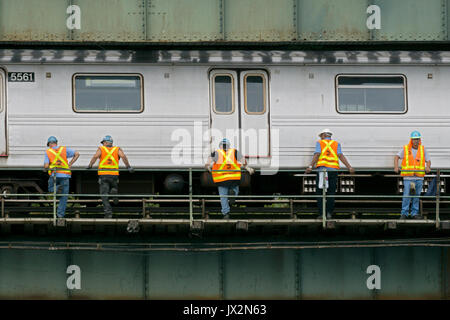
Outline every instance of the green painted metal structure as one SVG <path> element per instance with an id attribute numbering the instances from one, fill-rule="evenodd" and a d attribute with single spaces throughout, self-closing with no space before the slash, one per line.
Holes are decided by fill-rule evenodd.
<path id="1" fill-rule="evenodd" d="M 349 42 L 404 41 L 449 41 L 449 32 L 450 0 L 444 0 L 286 0 L 89 0 L 0 0 L 0 42 L 92 42 L 201 43 L 255 42 L 260 43 L 289 42 L 295 43 L 310 42 Z M 380 8 L 380 29 L 368 29 L 367 21 L 374 13 L 367 8 L 374 5 Z M 78 6 L 80 10 L 80 29 L 72 29 L 67 26 L 67 21 L 74 21 L 72 6 Z"/>
<path id="2" fill-rule="evenodd" d="M 448 247 L 431 247 L 414 246 L 408 247 L 282 249 L 248 250 L 214 250 L 202 252 L 185 250 L 169 250 L 144 252 L 87 250 L 44 250 L 0 249 L 0 298 L 5 299 L 186 299 L 419 299 L 448 299 L 450 272 L 449 266 L 450 252 Z M 78 265 L 81 271 L 80 281 L 81 289 L 67 289 L 66 282 L 69 276 L 66 272 L 68 265 Z M 369 290 L 366 283 L 371 274 L 367 269 L 371 265 L 380 266 L 380 289 Z"/>

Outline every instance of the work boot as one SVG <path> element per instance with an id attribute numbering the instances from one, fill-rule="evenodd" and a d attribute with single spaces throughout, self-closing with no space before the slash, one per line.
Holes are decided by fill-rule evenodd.
<path id="1" fill-rule="evenodd" d="M 236 200 L 235 198 L 235 194 L 233 190 L 231 189 L 229 189 L 228 194 L 230 196 L 234 196 L 232 197 L 227 198 L 229 199 L 229 205 L 231 206 L 235 205 Z"/>
<path id="2" fill-rule="evenodd" d="M 107 219 L 111 219 L 112 217 L 112 213 L 108 212 L 107 214 L 106 212 L 104 218 Z"/>
<path id="3" fill-rule="evenodd" d="M 401 220 L 406 220 L 407 219 L 407 215 L 403 214 L 401 214 L 400 219 Z"/>
<path id="4" fill-rule="evenodd" d="M 114 205 L 118 205 L 119 204 L 119 200 L 117 196 L 115 196 L 118 194 L 118 190 L 114 188 L 112 188 L 110 194 L 117 197 L 112 198 L 114 199 L 113 200 Z"/>
<path id="5" fill-rule="evenodd" d="M 326 216 L 327 219 L 332 219 L 333 218 L 331 213 L 327 213 Z"/>
<path id="6" fill-rule="evenodd" d="M 419 214 L 417 214 L 413 216 L 413 219 L 417 220 L 421 220 L 424 218 Z"/>
<path id="7" fill-rule="evenodd" d="M 225 220 L 229 220 L 230 219 L 230 215 L 228 213 L 224 215 L 223 218 Z"/>

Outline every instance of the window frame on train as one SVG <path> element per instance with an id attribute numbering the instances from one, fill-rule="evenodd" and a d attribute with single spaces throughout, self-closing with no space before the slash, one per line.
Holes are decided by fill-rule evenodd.
<path id="1" fill-rule="evenodd" d="M 335 75 L 335 106 L 337 113 L 342 114 L 396 114 L 400 115 L 404 114 L 408 112 L 407 84 L 407 79 L 406 75 L 402 74 L 366 74 L 368 73 L 361 74 L 343 73 Z M 353 110 L 349 111 L 341 110 L 339 102 L 339 90 L 340 88 L 371 89 L 369 88 L 386 89 L 403 89 L 403 101 L 404 105 L 403 110 L 395 111 L 390 111 L 386 110 L 382 111 L 357 111 Z M 343 77 L 352 78 L 364 78 L 362 77 L 371 78 L 401 78 L 403 81 L 403 85 L 361 85 L 339 85 L 339 79 Z"/>
<path id="2" fill-rule="evenodd" d="M 79 113 L 106 113 L 110 114 L 115 113 L 142 113 L 144 110 L 144 78 L 142 74 L 138 73 L 75 73 L 72 77 L 72 108 L 74 112 Z M 138 77 L 140 85 L 140 92 L 139 96 L 140 100 L 140 105 L 139 109 L 133 110 L 120 109 L 114 110 L 81 110 L 77 109 L 76 100 L 76 78 L 80 76 L 105 77 L 127 77 L 125 76 L 132 77 Z"/>
<path id="3" fill-rule="evenodd" d="M 245 74 L 243 78 L 244 82 L 243 84 L 244 92 L 244 108 L 246 113 L 250 115 L 262 115 L 266 113 L 267 109 L 267 94 L 266 90 L 267 82 L 266 75 L 263 73 L 253 72 L 255 73 L 249 73 Z M 262 84 L 263 91 L 262 94 L 263 106 L 263 110 L 258 112 L 251 112 L 248 110 L 247 101 L 247 78 L 250 76 L 256 76 L 261 77 L 263 81 Z"/>
<path id="4" fill-rule="evenodd" d="M 0 70 L 3 71 L 3 74 L 0 73 L 0 113 L 4 111 L 5 106 L 6 102 L 6 88 L 7 76 L 7 72 L 3 69 Z M 5 73 L 6 75 L 6 80 L 5 77 Z"/>
<path id="5" fill-rule="evenodd" d="M 234 75 L 230 73 L 222 72 L 224 73 L 217 73 L 213 74 L 212 79 L 212 84 L 211 88 L 212 94 L 212 101 L 213 109 L 214 113 L 221 115 L 229 115 L 234 113 L 235 111 L 235 82 Z M 215 81 L 217 76 L 228 76 L 231 80 L 231 102 L 232 106 L 231 111 L 227 112 L 222 112 L 217 110 L 216 105 L 216 92 L 215 87 L 216 81 Z"/>

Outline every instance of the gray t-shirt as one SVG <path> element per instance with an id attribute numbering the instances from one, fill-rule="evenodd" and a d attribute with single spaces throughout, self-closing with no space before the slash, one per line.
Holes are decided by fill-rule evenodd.
<path id="1" fill-rule="evenodd" d="M 397 156 L 401 159 L 405 158 L 404 157 L 404 148 L 400 148 L 402 149 L 397 153 Z M 405 176 L 404 179 L 412 179 L 416 180 L 418 179 L 423 180 L 423 177 L 411 176 Z M 417 156 L 418 149 L 411 148 L 411 151 L 414 158 Z M 424 153 L 425 161 L 429 161 L 430 159 L 426 150 L 424 146 Z"/>

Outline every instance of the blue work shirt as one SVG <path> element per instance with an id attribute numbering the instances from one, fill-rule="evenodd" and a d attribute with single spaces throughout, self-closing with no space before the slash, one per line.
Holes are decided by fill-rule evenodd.
<path id="1" fill-rule="evenodd" d="M 322 149 L 319 141 L 316 142 L 315 154 L 321 154 Z M 317 169 L 324 169 L 330 171 L 334 171 L 338 169 L 321 166 L 318 166 Z M 342 154 L 341 147 L 340 143 L 338 143 L 337 150 L 337 155 Z M 327 137 L 323 140 L 331 140 L 331 138 L 329 137 Z"/>
<path id="2" fill-rule="evenodd" d="M 76 151 L 70 148 L 66 147 L 66 151 L 67 159 L 74 157 Z M 56 177 L 59 178 L 70 178 L 71 176 L 71 175 L 63 173 L 56 173 Z M 49 164 L 50 161 L 46 151 L 45 155 L 44 164 Z M 59 146 L 54 146 L 53 149 L 55 150 L 59 148 Z M 52 171 L 52 175 L 54 174 Z"/>

